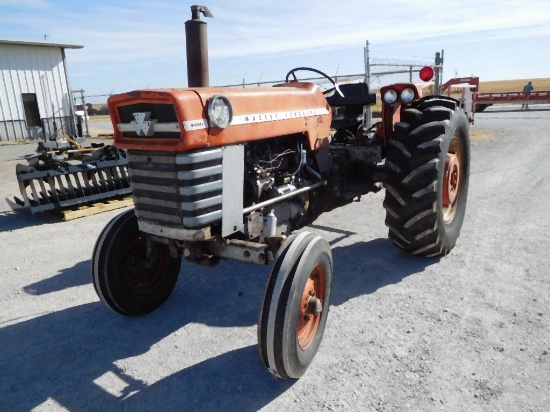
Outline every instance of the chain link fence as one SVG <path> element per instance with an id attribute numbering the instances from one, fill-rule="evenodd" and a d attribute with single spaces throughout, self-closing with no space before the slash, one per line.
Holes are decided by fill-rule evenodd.
<path id="1" fill-rule="evenodd" d="M 430 62 L 389 62 L 378 62 L 370 65 L 370 79 L 367 79 L 372 90 L 378 90 L 382 87 L 390 84 L 399 83 L 416 83 L 420 82 L 419 76 L 419 72 L 424 66 L 434 65 Z"/>
<path id="2" fill-rule="evenodd" d="M 433 66 L 433 62 L 424 62 L 390 61 L 378 60 L 370 65 L 370 69 L 363 72 L 330 76 L 336 83 L 357 82 L 368 82 L 373 91 L 377 91 L 383 86 L 395 83 L 402 83 L 409 82 L 416 83 L 420 81 L 418 74 L 422 67 L 427 66 Z M 283 76 L 279 79 L 256 81 L 248 81 L 244 79 L 239 83 L 227 84 L 223 87 L 241 87 L 245 88 L 254 87 L 269 87 L 278 84 L 284 83 L 286 79 Z M 299 81 L 310 81 L 318 84 L 323 88 L 328 88 L 332 87 L 331 83 L 325 78 L 311 73 L 313 75 L 308 77 L 307 72 L 306 71 L 302 77 L 298 76 Z"/>
<path id="3" fill-rule="evenodd" d="M 415 61 L 372 59 L 368 68 L 365 64 L 365 69 L 361 72 L 346 74 L 328 75 L 338 84 L 350 82 L 367 82 L 373 92 L 377 92 L 383 86 L 396 83 L 416 83 L 420 82 L 418 74 L 422 67 L 429 66 L 434 66 L 434 61 Z M 261 87 L 268 87 L 285 82 L 285 74 L 278 74 L 269 79 L 261 79 L 261 74 L 256 82 L 249 79 L 243 78 L 241 82 L 228 84 L 218 85 L 221 87 L 240 87 L 244 88 Z M 333 87 L 331 82 L 325 78 L 312 72 L 302 72 L 298 74 L 298 81 L 309 81 L 317 84 L 324 90 Z M 110 93 L 109 94 L 96 95 L 82 96 L 88 98 L 109 97 Z M 439 66 L 442 73 L 442 60 Z"/>

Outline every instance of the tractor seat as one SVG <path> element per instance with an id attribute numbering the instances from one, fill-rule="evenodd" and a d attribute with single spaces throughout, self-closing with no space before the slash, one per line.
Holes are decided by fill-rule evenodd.
<path id="1" fill-rule="evenodd" d="M 334 93 L 326 98 L 326 99 L 330 106 L 337 106 L 360 105 L 364 106 L 371 105 L 376 103 L 376 94 L 370 93 L 367 83 L 348 83 L 339 85 L 340 90 L 344 96 L 343 98 L 338 92 L 333 89 Z"/>

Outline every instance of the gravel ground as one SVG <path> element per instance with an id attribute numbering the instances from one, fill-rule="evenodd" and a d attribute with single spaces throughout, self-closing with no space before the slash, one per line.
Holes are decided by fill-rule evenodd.
<path id="1" fill-rule="evenodd" d="M 184 263 L 172 298 L 154 313 L 141 318 L 125 318 L 109 310 L 99 300 L 90 281 L 90 258 L 98 233 L 120 210 L 62 223 L 49 215 L 27 218 L 12 213 L 3 198 L 18 192 L 14 172 L 17 156 L 34 151 L 34 145 L 0 145 L 0 411 L 105 410 L 260 410 L 485 410 L 549 410 L 550 400 L 550 315 L 549 307 L 550 153 L 547 143 L 550 106 L 537 106 L 532 111 L 492 108 L 476 116 L 476 138 L 472 143 L 472 170 L 467 215 L 457 247 L 444 259 L 418 259 L 400 252 L 388 242 L 382 205 L 383 193 L 363 197 L 363 201 L 323 215 L 309 230 L 325 236 L 332 244 L 335 268 L 330 314 L 321 347 L 309 371 L 298 381 L 276 380 L 263 368 L 256 349 L 256 324 L 268 268 L 227 261 L 212 270 Z"/>

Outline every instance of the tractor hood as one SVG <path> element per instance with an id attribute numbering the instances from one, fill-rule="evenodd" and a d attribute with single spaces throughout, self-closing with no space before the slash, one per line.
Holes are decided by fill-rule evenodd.
<path id="1" fill-rule="evenodd" d="M 199 88 L 140 90 L 112 96 L 107 100 L 114 129 L 114 140 L 117 147 L 126 149 L 170 151 L 179 152 L 202 148 L 236 144 L 290 134 L 304 134 L 312 150 L 326 144 L 330 130 L 331 110 L 319 87 L 311 83 L 288 83 L 276 87 L 247 89 L 241 88 Z"/>

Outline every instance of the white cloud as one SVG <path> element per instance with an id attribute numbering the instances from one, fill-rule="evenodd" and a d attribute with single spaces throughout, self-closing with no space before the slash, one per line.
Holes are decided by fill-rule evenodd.
<path id="1" fill-rule="evenodd" d="M 377 45 L 392 44 L 431 44 L 434 38 L 444 37 L 448 42 L 465 43 L 494 39 L 527 38 L 550 35 L 550 3 L 546 0 L 532 0 L 528 2 L 516 0 L 424 0 L 418 3 L 407 0 L 386 0 L 382 2 L 359 0 L 345 0 L 261 1 L 245 0 L 234 2 L 212 0 L 207 3 L 215 18 L 208 20 L 209 53 L 212 60 L 236 58 L 247 61 L 322 51 L 328 56 L 339 49 L 354 47 L 361 50 L 366 39 Z M 58 2 L 43 0 L 0 0 L 0 37 L 40 39 L 47 33 L 50 41 L 83 44 L 85 49 L 70 52 L 71 75 L 82 78 L 97 73 L 107 76 L 124 73 L 129 80 L 139 71 L 157 69 L 161 71 L 169 66 L 180 67 L 184 73 L 185 47 L 184 22 L 190 18 L 189 4 L 176 0 L 147 1 L 143 0 L 119 0 L 115 2 Z"/>
<path id="2" fill-rule="evenodd" d="M 411 2 L 404 0 L 388 0 L 383 3 L 367 4 L 362 0 L 317 2 L 308 0 L 299 2 L 285 0 L 277 2 L 262 2 L 242 1 L 238 3 L 215 1 L 210 8 L 215 18 L 209 20 L 210 58 L 222 58 L 294 53 L 302 51 L 322 50 L 363 43 L 366 39 L 378 43 L 412 39 L 421 40 L 436 36 L 458 35 L 479 31 L 514 29 L 516 36 L 528 37 L 531 27 L 549 22 L 550 4 L 545 1 L 532 0 L 527 8 L 518 0 L 436 1 Z M 185 55 L 184 22 L 191 16 L 188 7 L 175 1 L 148 2 L 144 1 L 120 2 L 116 4 L 83 4 L 71 10 L 49 4 L 44 0 L 2 0 L 0 4 L 13 6 L 19 3 L 27 16 L 23 21 L 15 22 L 6 15 L 0 19 L 6 26 L 26 26 L 29 32 L 49 33 L 51 41 L 74 42 L 84 44 L 86 49 L 75 55 L 74 60 L 80 62 L 104 61 L 137 63 L 180 58 Z M 48 8 L 48 13 L 43 13 L 42 8 Z"/>
<path id="3" fill-rule="evenodd" d="M 533 1 L 528 8 L 516 0 L 470 1 L 428 1 L 412 3 L 408 1 L 392 0 L 376 6 L 365 7 L 364 1 L 354 1 L 322 3 L 305 8 L 298 3 L 284 2 L 266 16 L 260 5 L 254 7 L 255 13 L 224 10 L 220 15 L 224 16 L 222 23 L 212 22 L 211 32 L 218 35 L 211 43 L 211 56 L 223 58 L 227 57 L 284 53 L 362 43 L 367 39 L 380 43 L 413 39 L 420 40 L 436 36 L 455 35 L 459 36 L 472 32 L 493 30 L 516 29 L 516 35 L 528 38 L 531 26 L 547 23 L 550 17 L 550 6 L 548 2 Z"/>
<path id="4" fill-rule="evenodd" d="M 8 7 L 12 7 L 17 6 L 15 7 L 20 8 L 43 9 L 49 7 L 49 2 L 46 0 L 0 0 L 0 8 Z"/>

